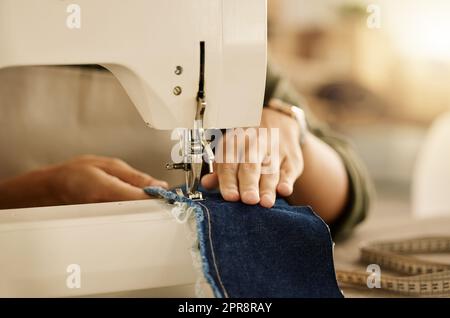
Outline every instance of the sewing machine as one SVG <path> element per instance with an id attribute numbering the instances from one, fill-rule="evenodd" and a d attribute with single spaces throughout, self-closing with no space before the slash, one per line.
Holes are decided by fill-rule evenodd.
<path id="1" fill-rule="evenodd" d="M 174 165 L 169 163 L 168 168 L 183 169 L 186 173 L 186 195 L 194 199 L 202 199 L 197 189 L 204 153 L 211 173 L 213 155 L 203 129 L 257 126 L 259 123 L 264 91 L 266 64 L 266 2 L 259 0 L 242 1 L 232 0 L 135 0 L 126 2 L 119 0 L 83 0 L 73 1 L 49 0 L 32 1 L 22 0 L 0 0 L 0 67 L 39 65 L 69 65 L 92 64 L 102 65 L 114 74 L 128 94 L 148 127 L 159 129 L 185 128 L 190 130 L 181 134 L 182 160 Z"/>
<path id="2" fill-rule="evenodd" d="M 0 0 L 0 68 L 41 65 L 101 65 L 114 74 L 129 96 L 145 123 L 152 128 L 166 130 L 180 128 L 181 160 L 167 165 L 168 169 L 182 169 L 186 174 L 186 195 L 192 199 L 202 199 L 201 193 L 197 190 L 204 160 L 211 171 L 214 158 L 205 129 L 258 126 L 260 118 L 264 94 L 266 70 L 266 1 L 262 0 L 75 0 L 71 1 L 59 0 Z M 0 228 L 0 245 L 7 249 L 10 231 L 26 228 L 36 220 L 58 225 L 62 228 L 70 227 L 74 220 L 92 220 L 92 216 L 82 211 L 116 211 L 99 213 L 112 217 L 125 207 L 129 207 L 118 222 L 126 222 L 126 215 L 141 215 L 145 209 L 151 213 L 168 208 L 157 200 L 140 203 L 110 203 L 94 205 L 65 207 L 56 208 L 37 208 L 31 214 L 22 210 L 11 210 L 1 216 L 4 223 Z M 160 235 L 174 240 L 168 229 Z M 23 256 L 18 255 L 20 248 L 11 252 L 8 257 Z M 24 245 L 23 253 L 30 252 L 30 245 Z M 126 234 L 144 229 L 127 229 Z M 99 291 L 111 292 L 114 288 Z M 87 235 L 76 232 L 71 235 Z M 44 244 L 52 244 L 52 239 Z M 93 288 L 92 293 L 100 292 Z M 55 295 L 50 291 L 46 295 Z"/>

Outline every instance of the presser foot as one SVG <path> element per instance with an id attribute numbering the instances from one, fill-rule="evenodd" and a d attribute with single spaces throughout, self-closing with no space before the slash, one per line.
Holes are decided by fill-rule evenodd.
<path id="1" fill-rule="evenodd" d="M 190 199 L 194 201 L 199 201 L 204 200 L 202 192 L 198 191 L 197 189 L 200 182 L 201 164 L 181 163 L 174 163 L 172 164 L 167 164 L 166 169 L 170 170 L 177 169 L 184 170 L 186 177 L 186 193 L 180 188 L 176 188 L 175 191 L 178 196 L 185 197 Z"/>
<path id="2" fill-rule="evenodd" d="M 202 193 L 203 192 L 197 191 L 193 193 L 188 193 L 188 196 L 191 200 L 196 201 L 203 201 L 204 199 Z"/>
<path id="3" fill-rule="evenodd" d="M 202 192 L 198 191 L 191 193 L 187 193 L 186 196 L 181 188 L 176 188 L 175 191 L 177 195 L 181 197 L 185 197 L 190 199 L 194 201 L 202 201 L 204 200 Z"/>

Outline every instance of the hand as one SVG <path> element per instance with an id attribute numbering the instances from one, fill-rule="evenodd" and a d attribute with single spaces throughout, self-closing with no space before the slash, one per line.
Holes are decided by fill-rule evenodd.
<path id="1" fill-rule="evenodd" d="M 54 201 L 64 204 L 71 204 L 104 202 L 134 200 L 149 199 L 149 196 L 141 189 L 147 186 L 159 186 L 167 188 L 168 184 L 164 181 L 158 180 L 148 175 L 133 168 L 123 161 L 119 159 L 89 155 L 84 155 L 48 169 L 48 176 L 50 193 L 54 196 Z"/>
<path id="2" fill-rule="evenodd" d="M 254 163 L 215 163 L 215 173 L 202 177 L 202 186 L 208 189 L 214 188 L 218 186 L 224 199 L 228 201 L 235 201 L 242 200 L 244 203 L 253 205 L 259 203 L 263 206 L 269 208 L 274 205 L 277 193 L 281 196 L 288 196 L 292 194 L 295 181 L 299 178 L 303 170 L 303 157 L 299 139 L 300 129 L 296 121 L 292 118 L 275 110 L 264 108 L 262 113 L 261 128 L 279 128 L 279 164 L 275 166 L 271 174 L 261 174 L 265 164 L 264 160 Z M 260 146 L 267 151 L 265 155 L 266 158 L 271 156 L 270 147 L 266 147 L 259 134 L 254 141 Z M 247 145 L 237 145 L 244 154 L 248 157 L 250 149 L 259 149 L 246 142 Z M 226 139 L 224 136 L 218 143 L 216 150 L 225 149 L 226 145 Z M 269 139 L 270 141 L 270 129 L 268 129 Z M 264 159 L 264 155 L 259 157 Z"/>

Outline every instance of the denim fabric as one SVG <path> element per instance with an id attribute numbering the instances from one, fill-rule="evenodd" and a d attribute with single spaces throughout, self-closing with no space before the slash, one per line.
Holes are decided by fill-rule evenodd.
<path id="1" fill-rule="evenodd" d="M 145 189 L 148 194 L 161 196 L 173 201 L 182 201 L 195 208 L 199 243 L 204 274 L 217 297 L 303 297 L 314 298 L 319 297 L 338 298 L 343 297 L 337 284 L 332 257 L 333 245 L 328 226 L 308 207 L 292 207 L 284 200 L 279 198 L 273 208 L 269 209 L 256 205 L 252 206 L 237 202 L 225 202 L 219 193 L 204 191 L 205 201 L 193 201 L 162 189 L 150 187 Z"/>

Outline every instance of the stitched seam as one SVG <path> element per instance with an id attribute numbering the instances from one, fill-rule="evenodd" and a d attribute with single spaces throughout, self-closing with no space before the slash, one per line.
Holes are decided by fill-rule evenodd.
<path id="1" fill-rule="evenodd" d="M 194 202 L 204 207 L 207 213 L 208 217 L 208 238 L 210 242 L 211 252 L 213 260 L 214 267 L 220 284 L 223 291 L 225 298 L 229 298 L 228 294 L 223 284 L 217 264 L 212 241 L 211 224 L 210 212 L 207 206 L 206 206 L 199 202 Z"/>
<path id="2" fill-rule="evenodd" d="M 215 278 L 212 277 L 212 272 L 214 271 L 211 267 L 211 263 L 206 255 L 207 249 L 208 240 L 205 232 L 202 228 L 205 223 L 206 213 L 200 204 L 195 204 L 195 202 L 187 198 L 179 196 L 171 191 L 165 190 L 159 187 L 148 187 L 143 190 L 148 194 L 161 197 L 169 201 L 183 202 L 195 208 L 196 213 L 195 214 L 196 223 L 198 239 L 198 242 L 200 246 L 200 251 L 199 251 L 202 262 L 203 274 L 217 297 L 224 297 L 224 291 L 219 289 L 222 287 L 218 285 Z M 225 296 L 229 297 L 228 294 Z"/>

